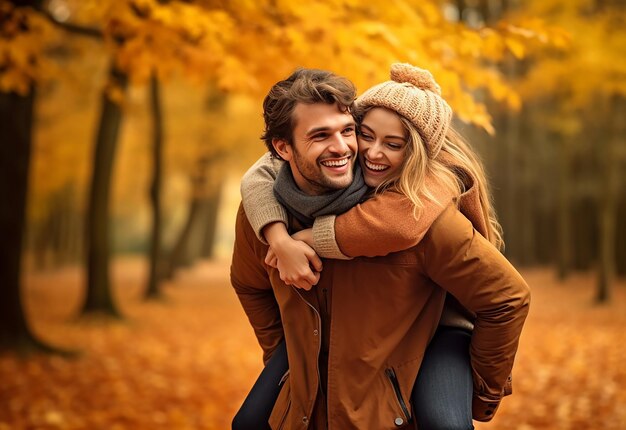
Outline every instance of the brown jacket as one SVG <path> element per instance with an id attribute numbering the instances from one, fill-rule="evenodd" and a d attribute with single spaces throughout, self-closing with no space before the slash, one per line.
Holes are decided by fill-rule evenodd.
<path id="1" fill-rule="evenodd" d="M 241 207 L 237 217 L 235 246 L 231 271 L 231 280 L 267 359 L 282 339 L 286 339 L 290 369 L 269 421 L 273 429 L 326 428 L 325 420 L 312 420 L 314 407 L 326 411 L 328 430 L 370 429 L 395 429 L 411 420 L 409 397 L 426 347 L 438 324 L 447 291 L 456 297 L 462 305 L 476 314 L 471 350 L 474 385 L 473 411 L 475 419 L 489 419 L 498 407 L 513 364 L 519 337 L 529 307 L 529 289 L 519 274 L 497 250 L 480 235 L 454 205 L 450 205 L 435 221 L 419 244 L 409 249 L 382 257 L 360 257 L 349 261 L 324 259 L 324 270 L 316 288 L 307 292 L 288 287 L 280 280 L 278 271 L 263 264 L 268 245 L 259 242 Z M 330 321 L 321 321 L 325 310 L 315 289 L 331 290 Z M 320 368 L 319 355 L 322 348 L 329 351 L 328 362 Z M 329 333 L 321 331 L 326 322 L 330 324 Z M 327 387 L 320 388 L 320 379 L 327 381 Z"/>

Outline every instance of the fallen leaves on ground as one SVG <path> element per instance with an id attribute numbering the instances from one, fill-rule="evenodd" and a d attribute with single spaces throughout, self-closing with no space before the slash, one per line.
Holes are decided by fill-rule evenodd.
<path id="1" fill-rule="evenodd" d="M 25 296 L 31 324 L 38 336 L 50 344 L 81 352 L 74 358 L 40 355 L 24 359 L 10 354 L 0 355 L 0 430 L 41 429 L 110 429 L 114 430 L 173 429 L 229 429 L 232 417 L 261 369 L 261 353 L 248 322 L 229 284 L 227 262 L 205 263 L 181 274 L 165 287 L 165 300 L 145 303 L 141 298 L 146 267 L 140 261 L 126 259 L 116 262 L 114 279 L 117 300 L 127 319 L 116 322 L 76 319 L 82 299 L 83 278 L 76 268 L 26 276 Z M 623 282 L 616 286 L 613 304 L 595 307 L 592 303 L 594 278 L 590 275 L 576 275 L 566 283 L 556 283 L 551 272 L 542 269 L 523 272 L 533 290 L 531 313 L 524 332 L 514 371 L 514 395 L 506 398 L 492 423 L 477 423 L 477 429 L 626 429 L 626 286 Z"/>

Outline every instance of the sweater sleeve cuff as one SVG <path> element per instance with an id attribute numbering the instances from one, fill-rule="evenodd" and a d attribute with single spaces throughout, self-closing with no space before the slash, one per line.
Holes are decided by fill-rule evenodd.
<path id="1" fill-rule="evenodd" d="M 328 215 L 315 218 L 313 226 L 313 233 L 314 249 L 320 257 L 347 260 L 352 258 L 342 254 L 336 241 L 334 227 L 336 215 Z"/>
<path id="2" fill-rule="evenodd" d="M 258 206 L 254 211 L 250 211 L 250 215 L 248 219 L 258 239 L 264 244 L 268 245 L 268 244 L 264 237 L 262 232 L 264 227 L 275 222 L 281 222 L 285 224 L 288 217 L 286 210 L 280 205 L 269 205 L 265 207 Z"/>

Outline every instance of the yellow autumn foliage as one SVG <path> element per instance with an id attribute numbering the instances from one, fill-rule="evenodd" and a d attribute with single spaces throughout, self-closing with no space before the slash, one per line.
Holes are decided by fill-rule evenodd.
<path id="1" fill-rule="evenodd" d="M 361 91 L 386 77 L 390 63 L 397 61 L 412 63 L 431 70 L 441 85 L 445 96 L 461 119 L 491 130 L 490 119 L 478 94 L 488 93 L 515 109 L 520 103 L 517 91 L 492 65 L 510 52 L 519 60 L 548 44 L 563 45 L 562 36 L 539 20 L 523 15 L 513 21 L 501 21 L 490 27 L 482 25 L 473 27 L 450 19 L 447 13 L 451 5 L 433 0 L 400 0 L 363 2 L 334 0 L 303 2 L 291 0 L 259 1 L 240 0 L 229 2 L 210 0 L 160 2 L 156 0 L 81 1 L 67 0 L 64 4 L 69 13 L 68 22 L 99 28 L 102 32 L 108 51 L 118 67 L 129 76 L 131 83 L 144 84 L 153 73 L 166 82 L 179 72 L 195 83 L 213 83 L 223 90 L 259 96 L 273 83 L 299 66 L 330 69 L 350 77 Z M 40 77 L 40 73 L 23 66 L 12 66 L 0 75 L 6 91 Z M 40 43 L 9 41 L 4 47 L 20 59 L 21 45 L 26 43 L 35 58 L 46 58 Z M 26 77 L 18 81 L 15 74 Z"/>
<path id="2" fill-rule="evenodd" d="M 7 92 L 14 91 L 22 95 L 29 93 L 32 84 L 50 79 L 55 72 L 54 64 L 46 57 L 46 51 L 55 34 L 50 23 L 38 13 L 29 8 L 17 8 L 5 1 L 0 1 L 0 92 Z"/>
<path id="3" fill-rule="evenodd" d="M 61 0 L 49 3 L 50 13 L 62 22 L 100 30 L 104 43 L 52 26 L 41 14 L 31 10 L 11 7 L 12 14 L 31 18 L 37 25 L 25 31 L 13 23 L 16 18 L 0 20 L 1 32 L 17 32 L 18 38 L 1 38 L 0 47 L 19 59 L 0 68 L 1 89 L 27 91 L 31 83 L 43 84 L 39 100 L 42 123 L 37 126 L 33 176 L 33 212 L 46 213 L 45 200 L 40 197 L 71 183 L 86 187 L 99 96 L 104 87 L 111 98 L 123 103 L 127 125 L 122 130 L 118 171 L 120 183 L 115 186 L 116 201 L 141 201 L 150 164 L 148 160 L 150 124 L 147 114 L 147 93 L 145 84 L 154 72 L 164 87 L 167 180 L 185 182 L 180 176 L 191 170 L 199 156 L 210 157 L 226 150 L 235 155 L 227 162 L 223 159 L 211 170 L 222 171 L 235 160 L 239 169 L 263 149 L 258 140 L 261 97 L 271 85 L 300 66 L 331 69 L 354 80 L 359 92 L 387 78 L 390 63 L 398 61 L 412 63 L 431 70 L 458 118 L 493 133 L 492 120 L 484 102 L 490 98 L 517 110 L 525 94 L 503 74 L 498 64 L 511 56 L 537 58 L 548 45 L 556 49 L 567 44 L 567 33 L 538 19 L 541 13 L 510 15 L 492 25 L 470 26 L 453 20 L 446 2 L 431 0 L 346 1 L 336 0 L 301 2 L 294 1 L 206 0 L 162 2 L 155 0 Z M 107 62 L 112 61 L 128 76 L 131 83 L 130 95 L 106 79 Z M 224 94 L 224 110 L 212 110 L 203 102 L 213 90 Z M 228 112 L 234 96 L 249 98 L 246 112 Z M 181 79 L 196 87 L 182 90 Z M 70 166 L 51 170 L 49 166 Z M 556 78 L 550 86 L 559 86 Z M 81 97 L 90 101 L 76 102 Z"/>
<path id="4" fill-rule="evenodd" d="M 626 10 L 623 5 L 608 3 L 602 8 L 599 3 L 586 0 L 573 0 L 564 4 L 555 0 L 534 0 L 529 2 L 523 13 L 541 15 L 546 20 L 560 27 L 568 36 L 554 39 L 557 45 L 568 44 L 569 49 L 560 51 L 557 55 L 550 51 L 539 52 L 531 58 L 533 66 L 519 88 L 524 98 L 542 100 L 559 97 L 561 110 L 555 114 L 566 115 L 593 105 L 593 110 L 601 115 L 605 114 L 609 104 L 605 102 L 614 96 L 626 96 L 626 22 Z"/>

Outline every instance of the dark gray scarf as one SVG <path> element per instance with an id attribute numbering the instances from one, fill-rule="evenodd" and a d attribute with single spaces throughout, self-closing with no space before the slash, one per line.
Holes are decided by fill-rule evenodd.
<path id="1" fill-rule="evenodd" d="M 293 217 L 305 226 L 312 226 L 315 218 L 319 216 L 334 214 L 341 214 L 363 200 L 369 190 L 364 181 L 360 166 L 357 161 L 354 170 L 354 180 L 347 188 L 333 191 L 323 195 L 307 195 L 299 189 L 293 177 L 289 163 L 285 162 L 281 168 L 275 181 L 273 191 L 277 199 Z"/>

